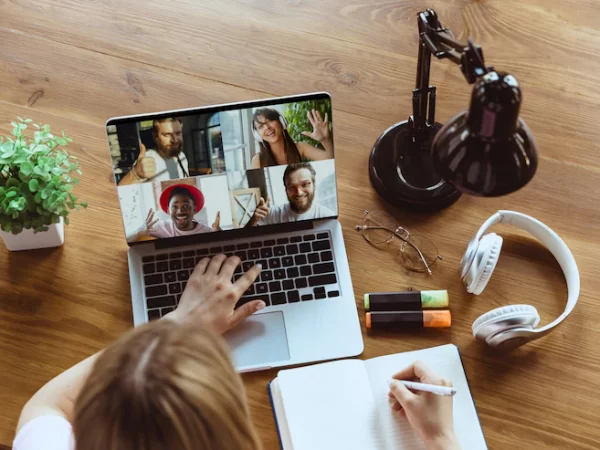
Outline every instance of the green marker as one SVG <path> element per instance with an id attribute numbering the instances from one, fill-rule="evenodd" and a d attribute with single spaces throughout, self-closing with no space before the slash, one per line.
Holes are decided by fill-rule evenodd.
<path id="1" fill-rule="evenodd" d="M 424 309 L 439 308 L 448 308 L 449 300 L 447 290 L 431 290 L 429 291 L 413 291 L 389 293 L 368 293 L 364 295 L 364 301 L 365 311 L 419 311 Z"/>

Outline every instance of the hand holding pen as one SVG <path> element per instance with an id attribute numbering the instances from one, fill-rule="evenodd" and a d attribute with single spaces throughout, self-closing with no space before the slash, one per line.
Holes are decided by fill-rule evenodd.
<path id="1" fill-rule="evenodd" d="M 395 382 L 399 382 L 409 389 L 415 391 L 426 392 L 438 395 L 447 396 L 454 396 L 456 393 L 456 389 L 447 386 L 423 383 L 411 381 L 391 379 L 387 382 L 390 385 Z"/>
<path id="2" fill-rule="evenodd" d="M 451 383 L 436 374 L 422 362 L 418 361 L 393 375 L 393 380 L 390 384 L 390 390 L 388 394 L 392 411 L 401 415 L 405 415 L 412 428 L 422 437 L 429 450 L 438 449 L 455 450 L 460 448 L 454 432 L 452 407 L 453 403 L 452 397 L 456 391 L 452 387 Z"/>

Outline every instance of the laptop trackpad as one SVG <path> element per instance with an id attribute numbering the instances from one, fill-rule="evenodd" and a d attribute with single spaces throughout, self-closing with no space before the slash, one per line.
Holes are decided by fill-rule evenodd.
<path id="1" fill-rule="evenodd" d="M 232 350 L 233 361 L 236 368 L 259 365 L 269 366 L 269 363 L 290 359 L 288 342 L 283 314 L 280 310 L 251 316 L 235 328 L 224 335 Z"/>

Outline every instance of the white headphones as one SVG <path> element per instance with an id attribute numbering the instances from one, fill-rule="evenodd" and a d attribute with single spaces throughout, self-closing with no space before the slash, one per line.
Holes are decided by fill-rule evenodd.
<path id="1" fill-rule="evenodd" d="M 563 271 L 567 283 L 568 297 L 565 310 L 555 321 L 541 328 L 534 328 L 540 323 L 540 317 L 535 307 L 528 305 L 513 305 L 497 308 L 479 317 L 472 325 L 473 336 L 484 341 L 491 347 L 506 349 L 516 348 L 528 342 L 542 337 L 548 334 L 568 316 L 575 307 L 580 291 L 580 277 L 576 262 L 570 250 L 561 238 L 545 224 L 527 215 L 512 211 L 500 210 L 489 218 L 482 226 L 468 245 L 466 252 L 461 261 L 461 276 L 468 292 L 478 295 L 484 290 L 493 272 L 499 258 L 503 240 L 495 233 L 483 235 L 488 229 L 499 223 L 511 224 L 528 232 L 539 240 L 555 257 Z"/>
<path id="2" fill-rule="evenodd" d="M 252 122 L 252 126 L 251 126 L 253 137 L 254 135 L 255 140 L 256 140 L 262 144 L 263 140 L 259 133 L 255 128 L 254 122 Z M 279 120 L 282 126 L 283 130 L 287 130 L 288 125 L 287 121 L 283 115 L 282 115 L 278 112 L 279 116 Z"/>

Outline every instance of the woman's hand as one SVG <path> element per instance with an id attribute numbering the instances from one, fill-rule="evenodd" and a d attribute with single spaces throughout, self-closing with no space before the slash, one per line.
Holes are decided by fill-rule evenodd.
<path id="1" fill-rule="evenodd" d="M 454 432 L 452 402 L 452 396 L 443 396 L 425 392 L 413 392 L 399 382 L 391 382 L 389 395 L 392 410 L 406 416 L 410 424 L 420 435 L 430 450 L 453 450 L 460 449 Z M 408 367 L 395 374 L 393 378 L 397 380 L 415 380 L 422 383 L 451 386 L 450 382 L 433 373 L 424 363 L 417 361 Z"/>
<path id="2" fill-rule="evenodd" d="M 235 270 L 241 261 L 239 257 L 235 256 L 227 258 L 223 253 L 210 258 L 204 258 L 197 264 L 187 283 L 179 304 L 176 310 L 164 316 L 177 321 L 198 320 L 218 333 L 222 333 L 234 327 L 247 317 L 266 306 L 262 300 L 256 300 L 245 304 L 234 310 L 236 304 L 245 291 L 251 286 L 260 273 L 262 267 L 255 265 L 244 273 L 235 283 L 231 282 Z"/>
<path id="3" fill-rule="evenodd" d="M 313 128 L 313 132 L 308 132 L 304 131 L 302 134 L 320 142 L 326 141 L 330 139 L 331 134 L 329 128 L 328 115 L 326 112 L 324 120 L 322 118 L 319 111 L 314 109 L 308 111 L 307 114 L 309 120 Z"/>

